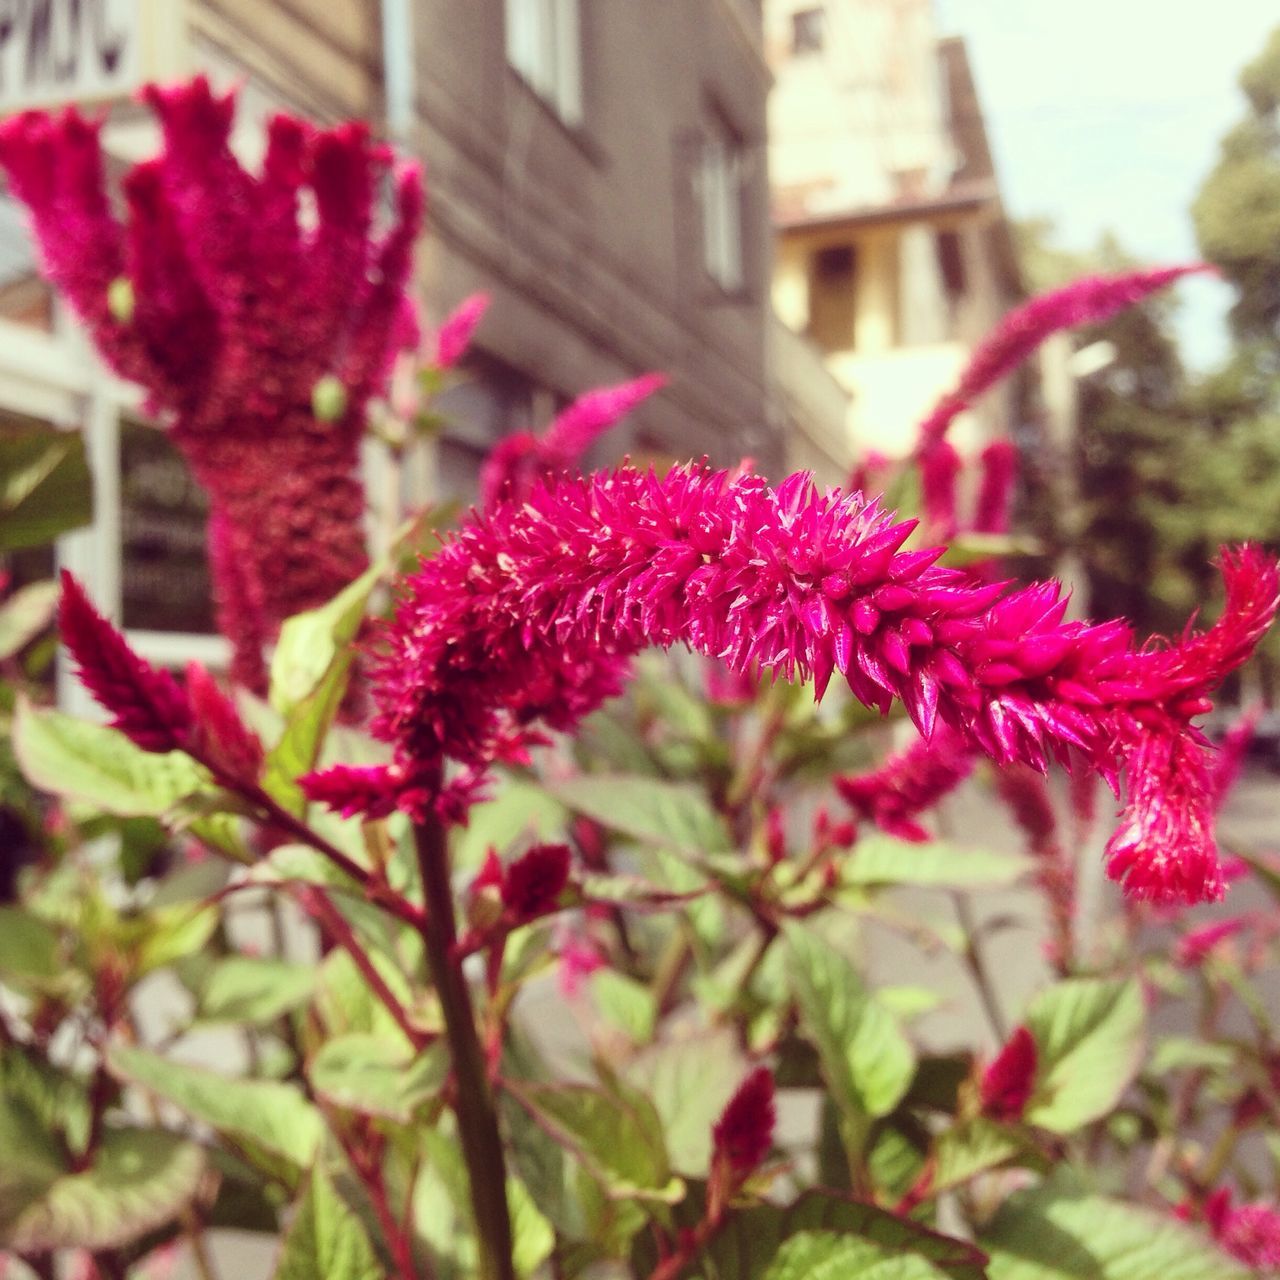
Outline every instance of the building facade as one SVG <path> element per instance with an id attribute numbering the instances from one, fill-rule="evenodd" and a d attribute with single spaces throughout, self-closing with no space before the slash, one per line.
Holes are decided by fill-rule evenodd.
<path id="1" fill-rule="evenodd" d="M 631 453 L 660 460 L 706 456 L 725 465 L 749 454 L 771 471 L 782 457 L 766 387 L 770 244 L 765 137 L 768 76 L 758 0 L 705 0 L 654 4 L 623 0 L 394 0 L 355 4 L 316 0 L 111 0 L 102 30 L 80 30 L 82 5 L 54 0 L 22 14 L 48 11 L 48 25 L 15 30 L 0 101 L 5 110 L 66 100 L 114 100 L 105 145 L 122 164 L 153 152 L 155 127 L 115 81 L 84 72 L 103 36 L 138 37 L 112 64 L 142 78 L 172 79 L 203 70 L 218 86 L 241 85 L 236 147 L 251 162 L 266 118 L 280 109 L 326 122 L 359 117 L 426 165 L 430 212 L 417 260 L 417 287 L 427 323 L 437 322 L 464 296 L 483 289 L 494 296 L 462 378 L 443 404 L 450 426 L 408 469 L 409 499 L 473 494 L 478 462 L 504 433 L 545 425 L 559 407 L 586 389 L 661 369 L 670 384 L 597 448 L 593 463 Z M 12 204 L 0 208 L 0 414 L 86 427 L 99 502 L 94 527 L 62 541 L 59 558 L 85 576 L 98 600 L 154 659 L 217 661 L 219 640 L 193 602 L 206 588 L 199 563 L 202 515 L 161 435 L 139 423 L 136 393 L 102 372 L 69 321 L 43 292 Z M 87 90 L 58 82 L 79 55 Z"/>
<path id="2" fill-rule="evenodd" d="M 951 386 L 976 343 L 1022 295 L 1013 246 L 963 42 L 936 35 L 930 0 L 769 0 L 765 7 L 767 52 L 777 80 L 770 101 L 770 154 L 775 232 L 774 304 L 783 323 L 821 348 L 828 368 L 851 396 L 845 441 L 852 454 L 872 449 L 895 457 L 911 452 L 917 425 L 938 395 Z M 1017 387 L 996 393 L 957 424 L 954 439 L 963 451 L 1010 430 L 1017 415 Z"/>

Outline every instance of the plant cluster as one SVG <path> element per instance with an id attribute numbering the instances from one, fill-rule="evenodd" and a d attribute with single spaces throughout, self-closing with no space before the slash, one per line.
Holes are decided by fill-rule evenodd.
<path id="1" fill-rule="evenodd" d="M 973 519 L 958 515 L 950 420 L 1054 331 L 1111 315 L 1179 278 L 1181 269 L 1092 278 L 1032 302 L 1007 320 L 933 415 L 906 465 L 867 460 L 890 490 L 923 489 L 924 529 L 863 489 L 822 492 L 803 474 L 773 486 L 747 468 L 574 471 L 589 443 L 662 383 L 656 375 L 586 395 L 539 435 L 512 436 L 487 460 L 481 506 L 434 540 L 412 519 L 387 560 L 366 565 L 354 447 L 368 427 L 397 449 L 438 425 L 430 400 L 462 357 L 485 304 L 472 298 L 423 346 L 406 300 L 421 199 L 414 174 L 401 177 L 392 227 L 373 226 L 373 180 L 391 161 L 359 131 L 275 121 L 262 174 L 245 174 L 227 148 L 233 103 L 199 82 L 148 96 L 167 129 L 164 155 L 125 176 L 124 223 L 114 214 L 93 126 L 74 114 L 24 116 L 0 128 L 0 159 L 27 205 L 50 273 L 115 367 L 145 384 L 153 410 L 209 491 L 218 612 L 236 649 L 230 685 L 194 665 L 179 677 L 142 659 L 72 577 L 15 594 L 0 607 L 0 655 L 13 759 L 4 758 L 5 820 L 21 833 L 0 856 L 0 1244 L 11 1273 L 51 1277 L 67 1252 L 85 1277 L 164 1276 L 183 1250 L 206 1280 L 219 1273 L 209 1234 L 227 1226 L 280 1239 L 275 1276 L 789 1280 L 831 1274 L 886 1280 L 1229 1280 L 1280 1265 L 1280 1054 L 1261 980 L 1278 947 L 1275 909 L 1200 915 L 1235 880 L 1280 899 L 1280 862 L 1213 834 L 1250 731 L 1247 720 L 1215 751 L 1197 728 L 1215 687 L 1249 658 L 1280 605 L 1278 565 L 1257 545 L 1222 550 L 1225 605 L 1216 623 L 1144 642 L 1125 623 L 1070 620 L 1060 584 L 1006 582 L 999 570 L 1016 458 L 1006 445 L 989 450 Z M 868 947 L 886 937 L 965 976 L 990 1025 L 952 1044 L 927 1031 L 939 997 L 928 986 L 873 981 Z M 1043 928 L 1045 983 L 1012 1018 L 989 959 L 1002 921 L 974 914 L 988 890 L 1008 895 Z M 0 546 L 57 532 L 30 519 L 62 465 L 41 440 L 5 492 Z M 110 724 L 78 721 L 49 705 L 38 679 L 53 609 L 63 645 Z M 1021 848 L 972 848 L 945 833 L 960 784 L 985 788 L 1004 805 Z M 1079 886 L 1101 846 L 1128 903 L 1102 932 L 1083 936 Z M 1113 825 L 1093 792 L 1099 777 L 1123 798 Z M 351 693 L 357 649 L 369 701 Z"/>

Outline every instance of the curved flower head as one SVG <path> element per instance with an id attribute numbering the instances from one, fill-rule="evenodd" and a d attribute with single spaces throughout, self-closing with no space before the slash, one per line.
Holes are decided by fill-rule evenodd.
<path id="1" fill-rule="evenodd" d="M 683 645 L 741 672 L 758 666 L 788 679 L 814 678 L 819 696 L 837 672 L 863 704 L 885 711 L 900 700 L 927 739 L 941 722 L 999 763 L 1021 761 L 1041 771 L 1051 758 L 1093 768 L 1115 784 L 1133 757 L 1124 851 L 1113 849 L 1110 865 L 1134 892 L 1195 898 L 1217 893 L 1216 854 L 1198 790 L 1185 782 L 1170 794 L 1151 791 L 1152 770 L 1205 750 L 1191 720 L 1207 707 L 1207 692 L 1247 655 L 1275 614 L 1280 585 L 1275 564 L 1256 548 L 1223 557 L 1229 605 L 1218 625 L 1162 648 L 1138 648 L 1123 623 L 1063 622 L 1066 594 L 1054 581 L 1011 590 L 935 564 L 942 549 L 902 550 L 911 529 L 859 495 L 817 491 L 803 473 L 772 489 L 762 478 L 688 465 L 661 476 L 626 466 L 594 476 L 542 481 L 527 498 L 476 516 L 406 583 L 375 674 L 376 731 L 395 746 L 400 769 L 434 768 L 447 757 L 481 769 L 506 745 L 540 726 L 566 731 L 621 687 L 630 657 L 644 647 Z M 1158 830 L 1165 842 L 1154 854 L 1147 835 Z"/>
<path id="2" fill-rule="evenodd" d="M 364 568 L 363 495 L 356 468 L 366 404 L 385 385 L 397 349 L 415 342 L 415 322 L 405 294 L 423 205 L 418 171 L 407 167 L 396 174 L 395 219 L 384 235 L 373 231 L 375 200 L 392 155 L 357 124 L 321 131 L 287 115 L 272 120 L 261 173 L 246 172 L 229 149 L 235 94 L 220 95 L 201 77 L 170 88 L 149 87 L 143 95 L 163 127 L 162 153 L 130 169 L 122 180 L 123 219 L 115 214 L 96 123 L 75 112 L 23 114 L 0 124 L 0 156 L 13 192 L 27 205 L 47 273 L 82 319 L 107 364 L 146 389 L 148 410 L 166 427 L 211 499 L 211 551 L 220 625 L 236 646 L 236 675 L 259 689 L 266 683 L 261 647 L 272 640 L 283 617 L 326 601 Z M 301 216 L 307 201 L 314 205 L 314 220 Z"/>

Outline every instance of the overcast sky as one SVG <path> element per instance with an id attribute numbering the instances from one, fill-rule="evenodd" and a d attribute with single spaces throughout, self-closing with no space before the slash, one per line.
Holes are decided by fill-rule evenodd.
<path id="1" fill-rule="evenodd" d="M 1104 229 L 1113 229 L 1133 254 L 1155 262 L 1183 261 L 1197 255 L 1188 206 L 1216 158 L 1219 136 L 1244 113 L 1244 100 L 1235 83 L 1240 68 L 1261 49 L 1271 29 L 1280 24 L 1280 2 L 1272 0 L 1078 0 L 934 0 L 941 32 L 965 36 L 1009 211 L 1016 218 L 1045 214 L 1056 222 L 1066 247 L 1088 247 Z M 1180 285 L 1182 345 L 1190 363 L 1211 363 L 1223 349 L 1222 311 L 1230 296 L 1223 286 L 1205 281 Z"/>

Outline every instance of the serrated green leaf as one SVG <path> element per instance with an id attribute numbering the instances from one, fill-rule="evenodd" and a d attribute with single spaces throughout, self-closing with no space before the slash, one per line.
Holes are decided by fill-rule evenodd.
<path id="1" fill-rule="evenodd" d="M 17 653 L 51 625 L 60 592 L 58 584 L 52 580 L 27 584 L 0 605 L 0 660 L 9 658 Z"/>
<path id="2" fill-rule="evenodd" d="M 1250 1273 L 1215 1248 L 1204 1236 L 1177 1222 L 1170 1214 L 1157 1214 L 1137 1205 L 1050 1184 L 1011 1196 L 1000 1209 L 979 1241 L 990 1255 L 989 1280 L 1246 1280 Z"/>
<path id="3" fill-rule="evenodd" d="M 1070 978 L 1037 995 L 1023 1018 L 1036 1043 L 1038 1057 L 1035 1090 L 1025 1113 L 1028 1122 L 1055 1132 L 1071 1132 L 1107 1113 L 1113 1107 L 1140 1067 L 1145 1031 L 1145 1011 L 1138 983 Z"/>
<path id="4" fill-rule="evenodd" d="M 217 1130 L 243 1152 L 247 1159 L 288 1182 L 295 1183 L 299 1174 L 313 1163 L 324 1129 L 320 1114 L 296 1086 L 280 1082 L 237 1079 L 174 1061 L 148 1051 L 116 1044 L 108 1052 L 108 1065 L 115 1076 L 169 1101 L 192 1118 Z"/>
<path id="5" fill-rule="evenodd" d="M 800 1232 L 784 1242 L 765 1274 L 764 1280 L 844 1280 L 856 1276 L 860 1280 L 945 1280 L 946 1274 L 918 1255 L 892 1254 L 870 1240 L 826 1232 Z"/>
<path id="6" fill-rule="evenodd" d="M 957 887 L 1012 884 L 1028 871 L 1032 860 L 1022 856 L 967 848 L 944 842 L 913 843 L 880 833 L 872 833 L 861 838 L 839 865 L 841 885 L 848 887 L 864 887 L 876 885 L 940 886 Z"/>
<path id="7" fill-rule="evenodd" d="M 195 1196 L 205 1167 L 205 1155 L 197 1144 L 165 1131 L 135 1129 L 105 1130 L 92 1165 L 77 1173 L 63 1168 L 30 1198 L 0 1194 L 0 1244 L 13 1250 L 35 1252 L 72 1247 L 106 1249 L 124 1246 L 168 1222 Z M 16 1149 L 6 1147 L 5 1163 L 12 1159 Z M 27 1193 L 37 1190 L 28 1182 Z"/>
<path id="8" fill-rule="evenodd" d="M 217 960 L 202 985 L 198 1006 L 198 1015 L 202 1020 L 257 1025 L 268 1024 L 300 1007 L 310 999 L 315 988 L 317 976 L 314 966 L 271 958 L 237 955 Z"/>
<path id="9" fill-rule="evenodd" d="M 659 1119 L 673 1170 L 690 1177 L 705 1177 L 709 1169 L 712 1146 L 712 1129 L 748 1068 L 733 1032 L 726 1028 L 660 1044 L 638 1055 L 626 1068 L 626 1079 L 652 1101 Z"/>
<path id="10" fill-rule="evenodd" d="M 818 1052 L 824 1076 L 845 1121 L 855 1153 L 864 1138 L 869 1120 L 889 1114 L 908 1090 L 915 1068 L 915 1055 L 893 1015 L 864 990 L 854 964 L 827 943 L 797 924 L 786 926 L 791 981 L 804 1028 Z"/>
<path id="11" fill-rule="evenodd" d="M 122 816 L 162 816 L 179 801 L 208 785 L 208 777 L 185 753 L 145 753 L 116 730 L 77 719 L 51 708 L 38 708 L 23 698 L 18 704 L 12 729 L 15 754 L 27 782 L 52 794 L 85 801 L 106 812 Z"/>
<path id="12" fill-rule="evenodd" d="M 694 854 L 707 854 L 731 850 L 732 842 L 721 818 L 713 809 L 702 790 L 641 775 L 586 775 L 553 782 L 547 788 L 557 800 L 605 826 L 640 842 Z"/>
<path id="13" fill-rule="evenodd" d="M 416 1053 L 406 1046 L 403 1036 L 397 1039 L 359 1032 L 336 1036 L 321 1047 L 309 1066 L 308 1077 L 314 1093 L 329 1103 L 364 1114 L 379 1116 L 402 1123 L 409 1123 L 416 1108 L 441 1090 L 449 1068 L 442 1046 Z"/>
<path id="14" fill-rule="evenodd" d="M 23 987 L 40 986 L 57 979 L 63 971 L 65 962 L 59 935 L 52 927 L 21 907 L 0 906 L 0 979 Z"/>
<path id="15" fill-rule="evenodd" d="M 605 1021 L 625 1034 L 636 1044 L 644 1044 L 651 1038 L 657 1015 L 657 1007 L 653 995 L 645 985 L 612 969 L 602 968 L 592 975 L 590 981 L 593 998 L 597 1009 Z"/>
<path id="16" fill-rule="evenodd" d="M 1015 1134 L 1003 1126 L 981 1116 L 951 1127 L 939 1136 L 935 1145 L 936 1169 L 930 1187 L 932 1194 L 963 1184 L 980 1173 L 999 1166 L 1019 1151 L 1022 1145 Z"/>
<path id="17" fill-rule="evenodd" d="M 508 1086 L 518 1101 L 554 1139 L 578 1154 L 613 1194 L 668 1198 L 679 1193 L 680 1185 L 672 1176 L 662 1137 L 660 1121 L 651 1103 L 636 1094 L 623 1099 L 614 1092 L 576 1084 L 537 1084 L 525 1082 Z"/>
<path id="18" fill-rule="evenodd" d="M 266 755 L 262 785 L 279 803 L 297 815 L 304 811 L 306 801 L 295 779 L 316 767 L 325 735 L 333 722 L 344 696 L 354 655 L 353 642 L 362 621 L 370 594 L 386 566 L 376 563 L 321 607 L 294 616 L 285 621 L 271 663 L 269 699 L 272 707 L 285 717 L 282 735 Z"/>
<path id="19" fill-rule="evenodd" d="M 43 425 L 6 428 L 0 436 L 0 551 L 45 545 L 66 531 L 88 524 L 93 516 L 92 477 L 87 463 L 83 434 Z"/>
<path id="20" fill-rule="evenodd" d="M 317 1167 L 312 1173 L 297 1213 L 285 1237 L 281 1255 L 274 1274 L 276 1280 L 373 1280 L 384 1280 L 385 1272 L 359 1219 L 339 1196 L 324 1171 Z"/>

